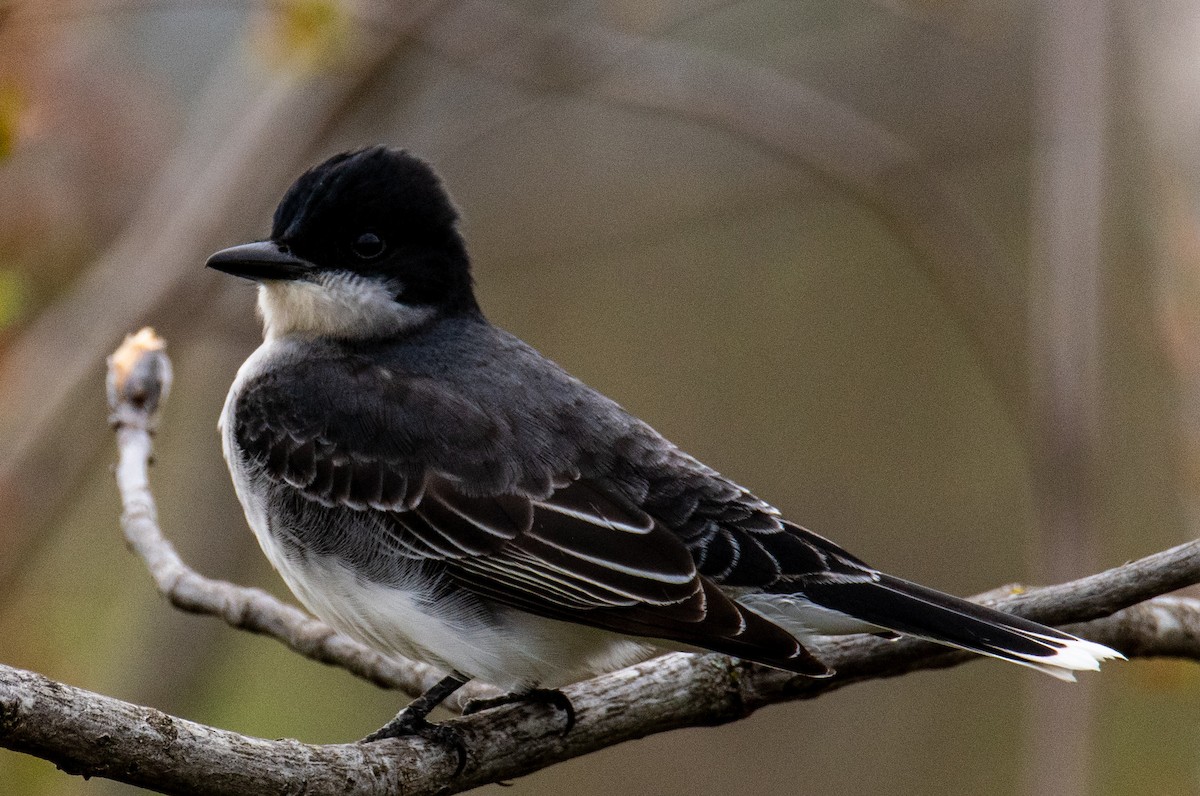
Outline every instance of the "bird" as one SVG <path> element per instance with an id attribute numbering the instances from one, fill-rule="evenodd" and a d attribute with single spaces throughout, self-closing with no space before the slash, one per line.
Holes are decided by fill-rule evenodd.
<path id="1" fill-rule="evenodd" d="M 675 446 L 647 424 L 486 318 L 477 301 L 458 210 L 432 166 L 405 150 L 379 145 L 334 155 L 300 175 L 276 207 L 269 238 L 224 249 L 207 258 L 207 267 L 256 282 L 264 341 L 240 367 L 221 412 L 219 430 L 236 493 L 264 553 L 301 603 L 327 624 L 384 655 L 424 661 L 448 674 L 364 742 L 418 733 L 460 745 L 454 734 L 425 718 L 434 707 L 471 679 L 490 684 L 517 698 L 545 699 L 574 715 L 557 688 L 670 651 L 713 651 L 816 679 L 834 674 L 815 651 L 820 636 L 856 633 L 913 636 L 1031 668 L 1065 680 L 1122 654 L 1105 646 L 887 574 L 819 535 L 785 518 L 780 510 Z"/>

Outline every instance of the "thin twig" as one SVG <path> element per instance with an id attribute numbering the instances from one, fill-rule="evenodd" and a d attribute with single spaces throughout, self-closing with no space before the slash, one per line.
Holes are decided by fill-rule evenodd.
<path id="1" fill-rule="evenodd" d="M 148 474 L 159 397 L 169 392 L 171 370 L 161 339 L 148 327 L 128 338 L 109 360 L 108 393 L 119 453 L 116 478 L 123 509 L 120 524 L 129 547 L 145 562 L 159 592 L 175 607 L 188 612 L 219 617 L 233 627 L 275 638 L 305 657 L 342 668 L 382 687 L 399 689 L 410 695 L 418 695 L 444 675 L 431 667 L 415 662 L 397 662 L 368 648 L 262 590 L 204 577 L 189 567 L 160 529 Z M 463 700 L 495 694 L 494 689 L 472 684 L 454 704 L 461 706 Z"/>

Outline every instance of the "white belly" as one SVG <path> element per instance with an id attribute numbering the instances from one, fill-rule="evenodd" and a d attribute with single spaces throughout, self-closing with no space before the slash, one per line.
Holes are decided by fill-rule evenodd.
<path id="1" fill-rule="evenodd" d="M 293 592 L 308 609 L 335 628 L 386 655 L 423 661 L 442 669 L 485 681 L 511 692 L 535 686 L 556 687 L 643 660 L 656 652 L 647 644 L 586 627 L 542 618 L 521 611 L 504 609 L 486 616 L 473 615 L 450 597 L 431 604 L 419 583 L 406 588 L 369 582 L 355 576 L 342 563 L 329 559 L 310 559 L 302 564 L 281 556 L 267 554 Z"/>

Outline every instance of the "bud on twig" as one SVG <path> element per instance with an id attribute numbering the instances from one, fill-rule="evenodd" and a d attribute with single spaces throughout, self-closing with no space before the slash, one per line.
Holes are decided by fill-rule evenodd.
<path id="1" fill-rule="evenodd" d="M 126 336 L 125 340 L 107 360 L 108 370 L 106 382 L 111 422 L 116 425 L 132 422 L 145 423 L 147 430 L 153 430 L 160 406 L 169 393 L 172 379 L 171 363 L 165 352 L 165 341 L 150 327 L 145 327 L 135 334 Z"/>

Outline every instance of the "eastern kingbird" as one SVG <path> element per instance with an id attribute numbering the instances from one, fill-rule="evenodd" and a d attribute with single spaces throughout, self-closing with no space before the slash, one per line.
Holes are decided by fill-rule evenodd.
<path id="1" fill-rule="evenodd" d="M 881 572 L 826 539 L 783 518 L 777 509 L 680 450 L 644 423 L 484 317 L 476 301 L 457 212 L 430 166 L 405 151 L 376 147 L 335 155 L 298 178 L 276 209 L 270 239 L 219 251 L 207 266 L 256 281 L 265 340 L 239 370 L 220 417 L 224 450 L 240 502 L 264 552 L 302 603 L 332 626 L 382 653 L 425 661 L 451 674 L 368 740 L 431 729 L 424 715 L 473 677 L 517 694 L 539 693 L 671 650 L 712 650 L 816 678 L 833 674 L 807 647 L 815 634 L 902 633 L 1013 662 L 1067 680 L 1120 653 L 1040 624 L 971 603 Z"/>

